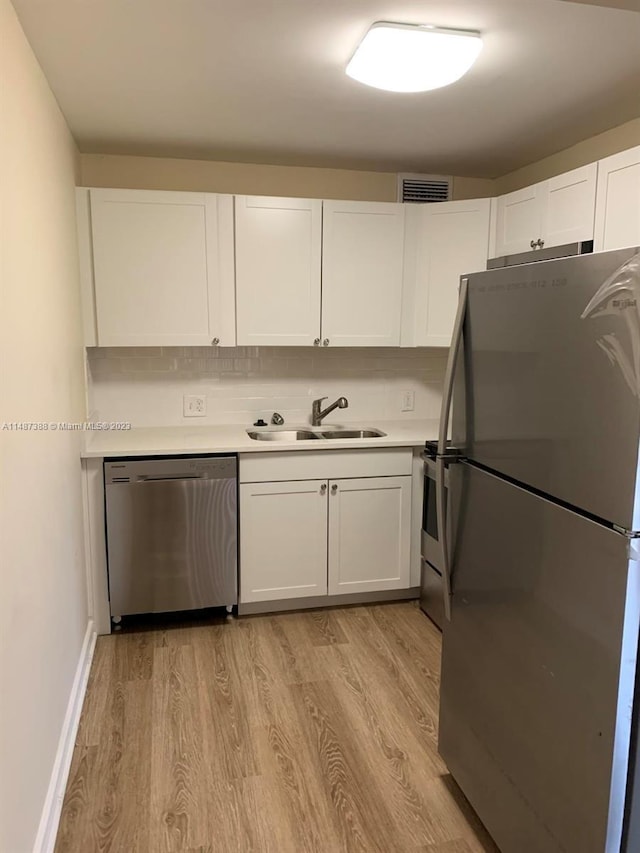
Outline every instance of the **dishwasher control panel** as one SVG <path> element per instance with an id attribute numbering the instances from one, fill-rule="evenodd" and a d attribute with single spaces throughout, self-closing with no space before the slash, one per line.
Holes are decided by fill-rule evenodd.
<path id="1" fill-rule="evenodd" d="M 122 483 L 127 484 L 157 480 L 194 479 L 224 479 L 235 478 L 237 474 L 237 458 L 228 456 L 222 457 L 201 457 L 159 458 L 105 461 L 104 465 L 105 485 Z"/>

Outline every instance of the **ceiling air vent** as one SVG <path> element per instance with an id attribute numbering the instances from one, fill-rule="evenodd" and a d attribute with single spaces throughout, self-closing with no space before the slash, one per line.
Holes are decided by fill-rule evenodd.
<path id="1" fill-rule="evenodd" d="M 452 181 L 450 177 L 442 176 L 411 174 L 398 174 L 398 201 L 408 203 L 427 203 L 447 201 L 451 198 Z"/>

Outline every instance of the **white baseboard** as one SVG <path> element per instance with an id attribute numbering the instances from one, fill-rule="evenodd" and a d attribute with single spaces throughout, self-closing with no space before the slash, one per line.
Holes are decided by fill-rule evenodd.
<path id="1" fill-rule="evenodd" d="M 53 853 L 71 763 L 96 640 L 93 620 L 89 620 L 86 631 L 61 732 L 49 785 L 34 846 L 33 853 Z"/>

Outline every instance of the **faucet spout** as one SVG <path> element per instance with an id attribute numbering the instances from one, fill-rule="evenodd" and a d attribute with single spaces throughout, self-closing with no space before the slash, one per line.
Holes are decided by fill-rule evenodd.
<path id="1" fill-rule="evenodd" d="M 348 407 L 349 404 L 347 398 L 343 397 L 339 397 L 336 401 L 328 406 L 322 411 L 321 406 L 322 402 L 328 398 L 324 397 L 313 401 L 312 410 L 312 425 L 317 426 L 321 425 L 323 419 L 329 414 L 337 408 L 343 409 Z"/>

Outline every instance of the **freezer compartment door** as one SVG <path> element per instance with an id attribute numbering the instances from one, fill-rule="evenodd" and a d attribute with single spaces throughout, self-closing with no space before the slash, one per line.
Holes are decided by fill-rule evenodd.
<path id="1" fill-rule="evenodd" d="M 469 276 L 462 354 L 454 393 L 453 444 L 464 448 L 467 457 L 491 469 L 630 531 L 640 528 L 640 499 L 636 498 L 640 425 L 640 256 L 634 248 L 483 272 Z"/>
<path id="2" fill-rule="evenodd" d="M 619 850 L 627 771 L 627 761 L 638 636 L 638 562 L 630 561 L 625 537 L 469 465 L 453 465 L 449 471 L 455 531 L 452 578 L 452 620 L 444 623 L 439 747 L 446 764 L 503 853 L 612 853 Z"/>

